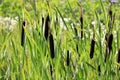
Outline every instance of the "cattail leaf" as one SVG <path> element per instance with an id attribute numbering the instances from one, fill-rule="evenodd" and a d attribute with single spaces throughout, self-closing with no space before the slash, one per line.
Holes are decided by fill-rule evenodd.
<path id="1" fill-rule="evenodd" d="M 96 70 L 96 68 L 89 63 L 87 61 L 86 64 L 92 68 L 94 70 Z"/>

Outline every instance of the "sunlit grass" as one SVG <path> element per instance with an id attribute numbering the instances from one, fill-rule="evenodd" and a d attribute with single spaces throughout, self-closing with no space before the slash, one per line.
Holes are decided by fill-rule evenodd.
<path id="1" fill-rule="evenodd" d="M 65 79 L 72 80 L 80 80 L 78 79 L 85 80 L 102 80 L 100 79 L 107 80 L 111 80 L 115 79 L 118 80 L 120 79 L 119 75 L 120 71 L 119 69 L 120 65 L 118 61 L 119 52 L 118 51 L 120 47 L 119 26 L 119 12 L 120 12 L 119 8 L 118 3 L 113 3 L 110 9 L 110 2 L 108 1 L 103 2 L 102 0 L 94 1 L 87 0 L 80 2 L 76 0 L 66 0 L 60 1 L 52 0 L 48 2 L 45 0 L 10 0 L 6 0 L 0 4 L 0 15 L 3 19 L 7 17 L 14 19 L 17 23 L 12 30 L 7 29 L 4 27 L 11 27 L 8 25 L 1 25 L 6 22 L 2 21 L 1 20 L 2 24 L 0 24 L 0 79 L 24 80 L 28 79 L 29 80 L 52 80 L 50 79 L 57 80 L 67 80 Z M 23 21 L 25 21 L 25 27 L 22 28 L 25 32 L 24 38 L 25 42 L 21 46 L 22 24 Z M 112 15 L 114 20 L 114 24 L 110 20 L 109 9 L 113 13 Z M 45 31 L 45 26 L 49 26 L 48 34 L 46 40 Z M 111 33 L 113 34 L 113 40 L 110 42 L 108 38 Z M 109 22 L 113 27 L 110 33 Z M 106 61 L 105 60 L 105 54 L 109 52 L 110 51 L 110 54 L 107 54 Z M 47 22 L 46 20 L 48 15 L 50 20 Z M 108 33 L 107 40 L 105 40 L 106 33 Z M 109 47 L 108 43 L 113 44 Z M 94 42 L 94 51 L 92 51 Z M 106 52 L 106 47 L 110 48 L 111 51 L 108 48 Z M 54 49 L 49 47 L 52 47 L 54 44 Z M 54 51 L 54 55 L 50 56 Z M 82 16 L 83 24 L 81 19 Z M 113 16 L 115 12 L 115 17 Z M 81 24 L 83 25 L 81 28 Z M 112 45 L 112 50 L 111 47 Z M 91 56 L 90 54 L 91 51 Z"/>

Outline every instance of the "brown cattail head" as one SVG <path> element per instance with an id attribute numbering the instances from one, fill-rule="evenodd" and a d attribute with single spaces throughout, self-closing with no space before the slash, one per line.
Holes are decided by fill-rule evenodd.
<path id="1" fill-rule="evenodd" d="M 91 41 L 91 42 L 90 55 L 91 60 L 92 59 L 94 54 L 94 52 L 95 42 L 93 38 Z"/>
<path id="2" fill-rule="evenodd" d="M 69 49 L 67 52 L 67 57 L 66 62 L 67 60 L 67 65 L 68 67 L 70 63 L 69 56 Z"/>
<path id="3" fill-rule="evenodd" d="M 24 29 L 25 25 L 25 21 L 22 22 L 22 27 L 21 40 L 21 46 L 24 46 L 25 42 L 25 33 Z"/>
<path id="4" fill-rule="evenodd" d="M 83 38 L 83 17 L 81 15 L 80 19 L 81 25 L 81 38 Z"/>
<path id="5" fill-rule="evenodd" d="M 101 71 L 100 66 L 99 64 L 98 66 L 98 75 L 100 76 Z"/>
<path id="6" fill-rule="evenodd" d="M 51 77 L 53 73 L 52 66 L 50 63 L 50 69 Z"/>
<path id="7" fill-rule="evenodd" d="M 53 36 L 50 32 L 49 39 L 50 51 L 50 55 L 52 59 L 53 59 L 55 55 L 54 54 L 54 43 Z"/>
<path id="8" fill-rule="evenodd" d="M 44 24 L 44 17 L 42 15 L 42 28 Z"/>
<path id="9" fill-rule="evenodd" d="M 78 36 L 77 28 L 76 28 L 75 24 L 73 24 L 75 33 L 75 36 Z"/>
<path id="10" fill-rule="evenodd" d="M 50 24 L 49 13 L 46 18 L 45 25 L 44 36 L 47 41 L 48 37 L 50 25 L 49 22 Z"/>
<path id="11" fill-rule="evenodd" d="M 111 33 L 108 37 L 107 43 L 109 51 L 109 53 L 112 49 L 112 44 L 113 38 L 113 34 Z"/>
<path id="12" fill-rule="evenodd" d="M 112 21 L 112 10 L 110 8 L 109 13 L 110 18 Z"/>
<path id="13" fill-rule="evenodd" d="M 120 63 L 120 48 L 118 51 L 118 57 L 117 62 Z"/>
<path id="14" fill-rule="evenodd" d="M 82 7 L 81 9 L 81 14 L 80 18 L 81 28 L 81 40 L 83 37 L 83 18 Z"/>

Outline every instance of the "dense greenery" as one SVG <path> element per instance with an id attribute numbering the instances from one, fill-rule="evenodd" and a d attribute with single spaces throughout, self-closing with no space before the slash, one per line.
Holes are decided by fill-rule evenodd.
<path id="1" fill-rule="evenodd" d="M 0 79 L 2 80 L 6 79 L 17 80 L 52 80 L 50 79 L 56 80 L 60 79 L 61 80 L 115 80 L 113 79 L 120 80 L 120 64 L 118 58 L 118 53 L 120 56 L 120 51 L 118 52 L 120 48 L 120 44 L 119 40 L 120 30 L 119 26 L 120 24 L 120 14 L 119 16 L 120 10 L 120 6 L 119 2 L 115 3 L 110 3 L 110 1 L 94 0 L 49 0 L 49 2 L 46 0 L 1 0 L 0 3 Z M 4 28 L 4 26 L 8 28 L 14 24 L 14 20 L 17 21 L 16 25 L 13 26 L 13 30 Z M 6 25 L 7 20 L 11 24 Z M 13 20 L 13 22 L 11 21 L 9 20 Z"/>

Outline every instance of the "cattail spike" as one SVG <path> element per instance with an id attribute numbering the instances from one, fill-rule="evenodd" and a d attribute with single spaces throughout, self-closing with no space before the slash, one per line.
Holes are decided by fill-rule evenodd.
<path id="1" fill-rule="evenodd" d="M 94 53 L 95 42 L 93 38 L 91 42 L 90 54 L 90 57 L 92 60 Z"/>
<path id="2" fill-rule="evenodd" d="M 111 33 L 108 38 L 108 43 L 107 41 L 108 45 L 109 53 L 112 49 L 112 44 L 113 38 L 113 34 Z"/>
<path id="3" fill-rule="evenodd" d="M 83 38 L 83 17 L 81 15 L 80 19 L 81 25 L 81 38 Z"/>
<path id="4" fill-rule="evenodd" d="M 81 23 L 81 40 L 83 37 L 83 16 L 82 7 L 80 11 L 81 11 L 80 21 Z"/>
<path id="5" fill-rule="evenodd" d="M 50 55 L 52 59 L 53 59 L 55 55 L 54 54 L 54 43 L 53 36 L 50 32 L 49 39 L 50 51 Z"/>
<path id="6" fill-rule="evenodd" d="M 45 23 L 45 27 L 44 34 L 46 41 L 48 38 L 48 37 L 50 25 L 49 23 L 50 23 L 49 15 L 47 15 Z"/>
<path id="7" fill-rule="evenodd" d="M 69 59 L 69 49 L 67 52 L 67 65 L 68 67 L 70 62 Z"/>
<path id="8" fill-rule="evenodd" d="M 118 51 L 118 57 L 117 62 L 120 63 L 120 48 Z"/>
<path id="9" fill-rule="evenodd" d="M 98 65 L 98 74 L 100 77 L 101 70 L 100 65 Z"/>
<path id="10" fill-rule="evenodd" d="M 53 73 L 52 66 L 50 63 L 50 69 L 51 77 Z"/>
<path id="11" fill-rule="evenodd" d="M 25 21 L 22 22 L 22 27 L 21 40 L 21 46 L 24 46 L 25 42 L 25 33 L 24 29 L 25 25 Z"/>

